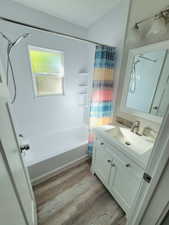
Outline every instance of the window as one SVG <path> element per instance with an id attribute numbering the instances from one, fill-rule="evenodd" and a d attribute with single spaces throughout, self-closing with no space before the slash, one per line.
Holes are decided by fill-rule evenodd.
<path id="1" fill-rule="evenodd" d="M 34 85 L 35 91 L 36 96 L 40 96 L 55 95 L 60 94 L 58 95 L 63 95 L 64 75 L 64 54 L 62 51 L 58 51 L 40 48 L 31 46 L 30 48 L 29 46 L 29 53 L 31 66 Z"/>

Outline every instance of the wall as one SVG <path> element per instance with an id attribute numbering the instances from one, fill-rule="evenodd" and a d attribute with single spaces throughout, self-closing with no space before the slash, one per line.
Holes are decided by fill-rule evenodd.
<path id="1" fill-rule="evenodd" d="M 0 16 L 5 17 L 27 23 L 39 26 L 50 29 L 52 29 L 58 32 L 61 32 L 85 38 L 87 35 L 87 29 L 67 22 L 63 20 L 49 15 L 39 11 L 28 8 L 22 5 L 11 0 L 1 0 L 0 3 L 1 3 L 0 12 Z"/>
<path id="2" fill-rule="evenodd" d="M 114 75 L 114 99 L 116 99 L 118 82 L 119 80 L 119 72 L 121 65 L 121 61 L 123 53 L 124 40 L 125 36 L 125 32 L 127 21 L 130 2 L 130 0 L 120 0 L 111 11 L 102 18 L 96 23 L 89 27 L 88 36 L 89 39 L 105 44 L 112 46 L 115 46 L 117 49 L 118 58 L 117 63 L 116 72 Z"/>
<path id="3" fill-rule="evenodd" d="M 128 24 L 127 27 L 125 41 L 124 52 L 121 70 L 120 74 L 119 85 L 118 89 L 119 91 L 116 108 L 116 115 L 127 119 L 131 121 L 137 120 L 141 121 L 143 126 L 151 126 L 157 129 L 159 128 L 159 124 L 153 123 L 140 117 L 132 116 L 129 114 L 122 112 L 121 113 L 120 107 L 121 97 L 126 67 L 127 62 L 127 58 L 129 49 L 130 49 L 143 46 L 149 44 L 158 42 L 164 40 L 168 40 L 168 33 L 162 36 L 160 35 L 156 35 L 155 37 L 147 38 L 140 38 L 140 36 L 135 31 L 133 27 L 134 27 L 135 23 L 145 18 L 152 16 L 157 13 L 162 9 L 168 6 L 168 0 L 164 0 L 158 1 L 149 0 L 148 2 L 145 0 L 139 1 L 141 0 L 131 0 L 131 7 L 130 11 Z M 151 24 L 152 23 L 149 23 L 145 26 L 141 26 L 141 31 L 142 29 L 143 34 L 147 31 Z"/>
<path id="4" fill-rule="evenodd" d="M 84 121 L 84 109 L 78 105 L 78 85 L 77 81 L 80 72 L 88 72 L 89 56 L 89 49 L 91 45 L 83 42 L 64 38 L 35 30 L 18 25 L 14 25 L 6 22 L 0 22 L 0 31 L 3 32 L 13 40 L 19 35 L 26 32 L 31 33 L 30 37 L 24 40 L 15 48 L 11 54 L 12 61 L 17 87 L 17 98 L 15 104 L 10 107 L 16 128 L 17 134 L 23 134 L 26 140 L 30 143 L 31 149 L 26 158 L 28 165 L 30 165 L 78 147 L 87 143 L 87 127 Z M 34 97 L 32 77 L 29 61 L 28 49 L 28 45 L 38 46 L 44 48 L 60 50 L 64 51 L 65 69 L 65 96 Z M 3 7 L 0 8 L 0 15 L 7 16 L 20 20 L 52 28 L 58 31 L 61 31 L 81 36 L 85 36 L 86 30 L 68 23 L 49 16 L 23 7 L 10 1 L 3 1 Z M 1 44 L 0 49 L 0 56 L 5 67 L 6 59 L 6 41 L 0 37 Z M 10 85 L 11 95 L 13 92 L 12 84 Z M 83 147 L 83 154 L 86 154 Z"/>
<path id="5" fill-rule="evenodd" d="M 90 40 L 101 42 L 99 43 L 107 44 L 107 45 L 120 47 L 124 40 L 124 36 L 125 32 L 127 18 L 129 5 L 129 0 L 124 0 L 126 1 L 119 0 L 113 8 L 113 10 L 112 8 L 108 14 L 107 14 L 94 24 L 89 27 L 88 36 Z"/>

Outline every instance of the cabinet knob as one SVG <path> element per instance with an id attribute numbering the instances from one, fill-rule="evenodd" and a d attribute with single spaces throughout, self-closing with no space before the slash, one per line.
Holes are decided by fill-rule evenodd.
<path id="1" fill-rule="evenodd" d="M 103 141 L 102 143 L 101 141 L 100 145 L 104 145 Z"/>
<path id="2" fill-rule="evenodd" d="M 131 165 L 130 164 L 126 164 L 126 167 L 131 167 Z"/>
<path id="3" fill-rule="evenodd" d="M 107 160 L 108 163 L 111 163 L 111 160 Z"/>
<path id="4" fill-rule="evenodd" d="M 153 108 L 154 110 L 158 110 L 160 108 L 158 106 L 154 106 Z"/>
<path id="5" fill-rule="evenodd" d="M 113 167 L 117 166 L 113 163 L 113 164 L 110 165 Z"/>

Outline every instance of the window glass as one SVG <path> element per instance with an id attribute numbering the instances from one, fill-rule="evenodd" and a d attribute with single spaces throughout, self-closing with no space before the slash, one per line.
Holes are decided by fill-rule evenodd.
<path id="1" fill-rule="evenodd" d="M 30 60 L 31 64 L 32 74 L 35 90 L 37 96 L 53 95 L 58 94 L 63 94 L 63 90 L 64 72 L 64 53 L 61 51 L 56 51 L 47 49 L 43 49 L 35 47 L 30 47 L 29 50 Z"/>

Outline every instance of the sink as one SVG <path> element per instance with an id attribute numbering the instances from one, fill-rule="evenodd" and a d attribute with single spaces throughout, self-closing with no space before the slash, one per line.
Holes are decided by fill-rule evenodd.
<path id="1" fill-rule="evenodd" d="M 129 149 L 127 150 L 131 150 L 141 155 L 152 150 L 154 144 L 154 140 L 145 136 L 140 136 L 132 132 L 131 132 L 129 128 L 120 127 L 116 127 L 116 126 L 110 129 L 104 131 L 109 135 L 109 138 L 111 135 L 112 140 L 113 142 L 113 140 L 120 143 L 124 145 Z"/>

